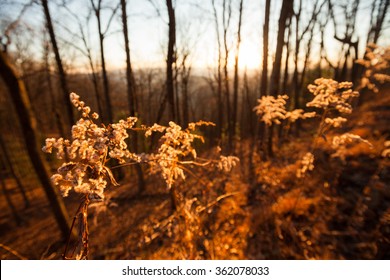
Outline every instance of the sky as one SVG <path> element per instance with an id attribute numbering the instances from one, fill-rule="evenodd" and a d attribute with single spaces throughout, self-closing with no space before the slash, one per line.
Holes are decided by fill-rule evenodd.
<path id="1" fill-rule="evenodd" d="M 128 0 L 128 22 L 132 63 L 134 68 L 153 67 L 164 67 L 168 33 L 167 14 L 164 0 L 153 0 L 154 4 L 147 0 Z M 214 21 L 212 11 L 211 0 L 174 0 L 177 22 L 177 48 L 180 49 L 184 46 L 189 46 L 191 50 L 189 59 L 194 68 L 210 68 L 215 67 L 217 59 L 217 45 Z M 76 65 L 80 70 L 87 67 L 86 59 L 77 48 L 82 47 L 76 18 L 80 19 L 85 32 L 89 31 L 89 41 L 95 61 L 99 61 L 99 48 L 96 18 L 92 14 L 89 21 L 85 20 L 89 15 L 90 0 L 66 0 L 67 6 L 71 12 L 59 5 L 64 0 L 49 0 L 52 15 L 58 40 L 62 48 L 62 53 L 66 59 Z M 262 29 L 264 18 L 264 1 L 252 0 L 244 0 L 242 31 L 242 40 L 240 48 L 240 69 L 258 69 L 262 61 Z M 105 54 L 109 70 L 125 68 L 125 59 L 123 35 L 121 29 L 120 8 L 110 26 L 105 39 Z M 39 5 L 35 4 L 26 10 L 22 18 L 22 24 L 27 31 L 22 31 L 20 36 L 24 38 L 30 35 L 31 39 L 25 39 L 33 53 L 42 54 L 42 40 L 44 24 L 42 9 Z M 27 0 L 0 0 L 0 16 L 2 20 L 2 32 L 6 23 L 16 19 Z M 276 45 L 277 24 L 282 0 L 274 0 L 271 7 L 270 44 L 270 62 L 272 62 L 272 52 Z M 357 31 L 361 44 L 365 39 L 368 29 L 369 17 L 367 11 L 371 4 L 372 0 L 361 0 L 363 10 L 359 13 L 357 18 L 358 26 Z M 238 0 L 232 0 L 233 17 L 232 22 L 232 29 L 229 34 L 228 41 L 231 47 L 230 62 L 232 68 L 233 64 L 238 16 Z M 333 38 L 334 31 L 331 23 L 327 29 L 327 50 L 330 55 L 338 53 L 340 45 Z M 304 0 L 303 20 L 310 11 L 313 0 Z M 111 10 L 106 8 L 102 13 L 103 27 L 107 25 Z M 105 6 L 114 7 L 117 1 L 103 1 Z M 389 36 L 385 34 L 383 44 L 390 44 Z M 336 12 L 336 16 L 342 23 L 344 15 Z M 220 8 L 222 0 L 216 0 L 216 5 Z M 313 58 L 319 48 L 313 48 Z M 319 43 L 318 33 L 314 42 Z"/>

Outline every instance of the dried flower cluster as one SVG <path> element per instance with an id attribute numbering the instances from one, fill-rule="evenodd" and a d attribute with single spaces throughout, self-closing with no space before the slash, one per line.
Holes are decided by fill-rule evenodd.
<path id="1" fill-rule="evenodd" d="M 260 121 L 262 121 L 268 125 L 270 125 L 273 123 L 278 124 L 282 123 L 279 121 L 285 118 L 286 111 L 285 107 L 286 101 L 289 97 L 286 95 L 278 95 L 277 98 L 270 96 L 264 96 L 260 99 L 257 100 L 259 104 L 252 109 L 261 117 Z"/>
<path id="2" fill-rule="evenodd" d="M 313 170 L 314 168 L 314 156 L 312 153 L 308 152 L 309 153 L 306 153 L 300 162 L 300 166 L 297 171 L 295 175 L 299 178 L 303 178 L 307 172 Z"/>
<path id="3" fill-rule="evenodd" d="M 302 109 L 293 109 L 295 110 L 286 112 L 285 117 L 285 119 L 292 123 L 296 122 L 299 119 L 305 119 L 312 118 L 316 116 L 316 112 L 304 112 L 304 110 Z"/>
<path id="4" fill-rule="evenodd" d="M 344 123 L 348 120 L 345 118 L 341 117 L 338 117 L 334 118 L 325 118 L 324 123 L 332 127 L 337 128 L 341 127 L 343 123 Z"/>
<path id="5" fill-rule="evenodd" d="M 185 179 L 185 165 L 192 165 L 203 166 L 214 164 L 217 168 L 230 171 L 240 159 L 230 156 L 226 157 L 221 156 L 219 160 L 203 159 L 198 158 L 193 144 L 196 139 L 204 141 L 202 136 L 194 133 L 199 126 L 214 125 L 213 123 L 201 121 L 188 124 L 188 128 L 184 129 L 172 121 L 166 126 L 155 124 L 151 127 L 141 126 L 141 129 L 134 127 L 137 121 L 136 117 L 130 117 L 113 124 L 105 125 L 98 125 L 93 121 L 99 118 L 98 114 L 91 112 L 90 107 L 86 106 L 77 94 L 71 92 L 70 99 L 74 106 L 81 112 L 82 116 L 72 128 L 71 140 L 50 138 L 46 139 L 45 146 L 41 149 L 47 153 L 52 153 L 54 148 L 57 152 L 56 157 L 65 161 L 51 178 L 54 185 L 59 187 L 63 196 L 67 196 L 71 190 L 84 195 L 82 202 L 76 213 L 72 227 L 76 219 L 78 220 L 78 241 L 70 257 L 67 256 L 68 246 L 65 247 L 64 258 L 86 259 L 88 254 L 88 207 L 90 203 L 98 201 L 102 204 L 105 198 L 104 191 L 108 184 L 118 185 L 107 163 L 111 159 L 117 160 L 121 164 L 145 163 L 150 165 L 152 171 L 161 173 L 163 178 L 170 189 L 177 179 Z M 143 130 L 146 137 L 156 133 L 161 133 L 157 153 L 151 154 L 136 154 L 129 151 L 126 140 L 129 136 L 128 130 L 138 131 Z"/>
<path id="6" fill-rule="evenodd" d="M 67 196 L 70 190 L 80 193 L 89 194 L 90 198 L 99 199 L 104 199 L 104 190 L 108 183 L 117 184 L 110 170 L 106 165 L 108 157 L 117 159 L 120 163 L 128 159 L 140 161 L 139 157 L 128 150 L 125 141 L 128 137 L 126 130 L 132 128 L 138 119 L 129 117 L 127 120 L 121 120 L 117 123 L 112 125 L 99 127 L 93 120 L 99 118 L 96 113 L 91 113 L 91 109 L 83 103 L 77 94 L 71 93 L 70 98 L 72 102 L 78 110 L 82 112 L 83 117 L 72 127 L 72 140 L 48 138 L 43 149 L 44 152 L 51 153 L 54 147 L 57 151 L 57 158 L 62 159 L 67 159 L 51 178 L 54 185 L 59 186 L 63 196 Z"/>
<path id="7" fill-rule="evenodd" d="M 258 105 L 253 109 L 256 113 L 256 114 L 260 116 L 260 120 L 270 126 L 272 123 L 279 124 L 281 123 L 281 120 L 286 120 L 291 123 L 293 123 L 299 119 L 304 119 L 313 117 L 317 114 L 314 112 L 305 112 L 301 109 L 296 109 L 292 111 L 287 111 L 285 107 L 288 96 L 286 95 L 278 95 L 277 98 L 270 96 L 264 96 L 260 99 L 258 99 Z"/>
<path id="8" fill-rule="evenodd" d="M 352 107 L 349 103 L 351 98 L 359 96 L 358 92 L 352 90 L 352 82 L 338 82 L 332 79 L 319 78 L 314 81 L 314 85 L 312 84 L 308 85 L 308 90 L 314 95 L 314 99 L 310 102 L 305 105 L 308 107 L 314 107 L 321 108 L 325 110 L 334 109 L 341 113 L 345 113 L 350 114 L 352 111 Z"/>
<path id="9" fill-rule="evenodd" d="M 335 151 L 332 155 L 332 157 L 337 157 L 344 161 L 347 155 L 348 147 L 349 144 L 354 143 L 364 143 L 372 147 L 372 144 L 368 141 L 362 138 L 358 135 L 353 134 L 349 133 L 346 133 L 339 136 L 335 136 L 333 139 L 332 143 L 332 147 Z"/>
<path id="10" fill-rule="evenodd" d="M 214 125 L 213 123 L 201 121 L 189 124 L 187 129 L 183 129 L 174 122 L 169 122 L 168 127 L 156 124 L 150 127 L 143 127 L 146 136 L 150 136 L 154 132 L 162 133 L 158 150 L 156 154 L 136 154 L 129 151 L 126 142 L 129 135 L 127 131 L 133 129 L 137 121 L 136 117 L 130 117 L 113 124 L 99 126 L 94 122 L 99 116 L 91 111 L 90 107 L 86 106 L 77 94 L 71 93 L 70 98 L 74 106 L 82 113 L 82 117 L 72 128 L 72 140 L 48 138 L 42 150 L 47 153 L 52 153 L 53 148 L 57 150 L 56 157 L 65 161 L 51 178 L 54 185 L 59 187 L 63 196 L 67 196 L 71 190 L 88 195 L 88 200 L 104 200 L 104 190 L 109 183 L 117 185 L 112 173 L 106 163 L 111 159 L 117 160 L 119 164 L 132 163 L 148 163 L 152 171 L 161 173 L 169 189 L 175 181 L 180 178 L 185 179 L 184 165 L 189 164 L 204 166 L 214 162 L 219 169 L 230 170 L 239 160 L 235 157 L 225 157 L 221 156 L 220 160 L 211 160 L 203 159 L 197 162 L 197 153 L 192 143 L 197 139 L 204 141 L 202 136 L 194 133 L 199 126 Z"/>
<path id="11" fill-rule="evenodd" d="M 382 48 L 372 43 L 367 46 L 366 51 L 365 57 L 363 59 L 359 59 L 354 62 L 364 66 L 365 70 L 361 80 L 359 88 L 367 88 L 375 92 L 379 91 L 377 84 L 378 83 L 382 84 L 386 82 L 390 82 L 390 76 L 388 70 L 390 67 L 390 47 L 386 48 Z"/>
<path id="12" fill-rule="evenodd" d="M 384 145 L 384 149 L 381 154 L 382 157 L 389 157 L 390 159 L 390 141 L 385 141 Z"/>
<path id="13" fill-rule="evenodd" d="M 326 133 L 332 128 L 339 128 L 348 120 L 345 118 L 338 115 L 343 114 L 348 114 L 352 113 L 352 107 L 350 102 L 353 97 L 359 96 L 358 92 L 352 90 L 352 83 L 348 82 L 338 82 L 331 79 L 319 78 L 314 81 L 314 84 L 309 84 L 308 89 L 314 96 L 313 100 L 306 104 L 307 107 L 314 107 L 323 109 L 321 120 L 317 133 L 313 140 L 312 152 L 314 150 L 318 139 L 322 138 L 326 140 Z M 332 155 L 332 157 L 339 157 L 344 161 L 346 156 L 348 144 L 354 142 L 363 142 L 371 145 L 368 141 L 363 139 L 357 135 L 347 133 L 340 136 L 336 136 L 333 138 L 332 147 L 335 151 Z M 299 178 L 304 177 L 306 172 L 314 169 L 314 156 L 310 151 L 300 160 L 298 169 L 295 175 Z"/>
<path id="14" fill-rule="evenodd" d="M 230 172 L 235 165 L 239 162 L 239 159 L 237 157 L 233 156 L 220 156 L 220 160 L 217 165 L 218 169 L 226 172 Z"/>
<path id="15" fill-rule="evenodd" d="M 192 133 L 198 126 L 207 125 L 214 125 L 213 123 L 201 121 L 196 123 L 190 123 L 187 129 L 183 129 L 175 123 L 171 121 L 168 126 L 164 126 L 155 124 L 151 127 L 146 129 L 145 135 L 148 137 L 154 132 L 158 132 L 163 133 L 161 140 L 162 143 L 158 150 L 158 154 L 152 154 L 148 157 L 152 172 L 158 172 L 160 171 L 169 189 L 175 181 L 179 178 L 185 179 L 183 164 L 189 163 L 193 163 L 192 161 L 188 162 L 183 160 L 189 158 L 193 159 L 197 158 L 196 150 L 192 145 L 195 139 L 199 139 L 203 142 L 204 140 L 202 136 Z"/>

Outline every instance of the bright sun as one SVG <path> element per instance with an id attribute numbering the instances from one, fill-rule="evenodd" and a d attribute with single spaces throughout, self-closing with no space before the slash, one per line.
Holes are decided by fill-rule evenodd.
<path id="1" fill-rule="evenodd" d="M 247 41 L 247 43 L 243 42 L 242 43 L 240 47 L 239 56 L 239 67 L 242 71 L 246 68 L 249 70 L 258 69 L 261 63 L 261 49 L 257 46 L 254 44 Z M 234 56 L 233 58 L 232 65 L 234 65 Z"/>

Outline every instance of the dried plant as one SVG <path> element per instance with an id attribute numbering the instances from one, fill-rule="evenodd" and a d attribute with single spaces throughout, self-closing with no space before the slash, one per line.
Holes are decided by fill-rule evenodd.
<path id="1" fill-rule="evenodd" d="M 359 96 L 358 92 L 352 90 L 352 82 L 338 82 L 332 79 L 319 78 L 314 81 L 314 84 L 309 84 L 308 89 L 314 96 L 313 100 L 305 105 L 308 107 L 314 107 L 323 109 L 326 112 L 333 109 L 341 113 L 350 114 L 352 111 L 352 107 L 350 104 L 351 98 Z"/>
<path id="2" fill-rule="evenodd" d="M 270 96 L 264 96 L 256 101 L 260 103 L 253 109 L 260 118 L 260 121 L 265 123 L 266 125 L 270 126 L 274 123 L 275 124 L 281 124 L 281 120 L 285 120 L 289 123 L 293 123 L 300 119 L 305 119 L 314 117 L 317 114 L 314 112 L 306 112 L 302 109 L 296 109 L 292 111 L 287 111 L 286 107 L 286 103 L 288 99 L 288 95 L 278 95 L 277 98 Z"/>
<path id="3" fill-rule="evenodd" d="M 300 162 L 300 166 L 297 170 L 296 175 L 299 179 L 300 178 L 304 177 L 307 172 L 313 170 L 314 168 L 314 156 L 311 152 L 307 152 L 309 153 L 306 153 Z"/>
<path id="4" fill-rule="evenodd" d="M 330 156 L 340 158 L 344 163 L 346 158 L 346 157 L 348 149 L 348 145 L 352 143 L 364 143 L 371 147 L 372 147 L 372 144 L 368 141 L 364 139 L 357 135 L 349 133 L 346 133 L 339 136 L 335 136 L 333 139 L 332 144 L 332 148 L 336 151 Z"/>
<path id="5" fill-rule="evenodd" d="M 73 221 L 72 230 L 77 219 L 78 223 L 78 241 L 72 253 L 68 256 L 68 244 L 65 249 L 64 258 L 86 259 L 88 255 L 88 226 L 87 222 L 88 212 L 88 207 L 91 203 L 103 201 L 105 197 L 104 192 L 106 187 L 110 184 L 118 187 L 118 185 L 108 164 L 109 160 L 116 160 L 122 166 L 133 164 L 148 164 L 152 172 L 161 174 L 169 190 L 178 179 L 185 179 L 185 165 L 212 166 L 229 172 L 240 159 L 230 156 L 226 157 L 222 156 L 218 159 L 209 159 L 199 158 L 193 145 L 195 140 L 205 141 L 202 136 L 194 133 L 199 126 L 214 125 L 213 123 L 201 121 L 194 123 L 189 123 L 187 128 L 183 129 L 174 122 L 169 122 L 169 127 L 156 124 L 150 127 L 141 126 L 141 130 L 135 128 L 135 124 L 139 120 L 135 117 L 129 117 L 116 123 L 107 125 L 102 124 L 98 126 L 95 122 L 99 117 L 97 113 L 91 112 L 90 107 L 86 106 L 77 94 L 71 93 L 70 98 L 74 106 L 81 112 L 82 116 L 72 128 L 72 139 L 54 138 L 48 138 L 42 150 L 47 153 L 52 153 L 54 147 L 58 159 L 65 161 L 51 178 L 54 185 L 60 188 L 63 196 L 67 196 L 71 190 L 84 196 Z M 157 153 L 145 154 L 136 154 L 129 151 L 126 142 L 129 135 L 127 130 L 142 131 L 148 136 L 155 132 L 161 133 Z"/>
<path id="6" fill-rule="evenodd" d="M 387 158 L 385 157 L 389 157 L 390 159 L 390 141 L 385 141 L 384 145 L 384 149 L 381 154 L 381 156 Z"/>
<path id="7" fill-rule="evenodd" d="M 310 84 L 308 87 L 309 92 L 314 95 L 314 99 L 306 104 L 307 107 L 315 107 L 323 110 L 317 132 L 313 139 L 311 146 L 311 151 L 305 154 L 305 156 L 300 160 L 298 169 L 295 175 L 299 178 L 304 177 L 307 172 L 313 170 L 315 158 L 313 153 L 315 149 L 319 139 L 323 139 L 327 140 L 327 134 L 331 128 L 340 128 L 348 120 L 342 115 L 351 114 L 352 112 L 352 107 L 351 103 L 352 99 L 359 96 L 359 92 L 352 90 L 353 83 L 349 82 L 338 82 L 332 79 L 319 78 L 314 81 L 314 84 Z M 344 134 L 340 136 L 336 136 L 333 138 L 332 147 L 335 151 L 332 155 L 332 157 L 338 157 L 344 161 L 347 150 L 347 144 L 356 141 L 363 142 L 371 145 L 368 141 L 361 138 L 360 136 L 351 134 Z"/>
<path id="8" fill-rule="evenodd" d="M 285 107 L 286 101 L 289 97 L 286 95 L 278 95 L 277 98 L 270 96 L 264 96 L 260 99 L 258 99 L 258 105 L 253 109 L 260 118 L 260 122 L 261 121 L 270 126 L 273 123 L 278 124 L 282 123 L 279 121 L 285 119 L 285 114 L 287 113 Z"/>
<path id="9" fill-rule="evenodd" d="M 386 82 L 390 82 L 390 76 L 388 72 L 390 65 L 390 47 L 384 48 L 372 43 L 367 45 L 365 57 L 361 59 L 356 60 L 355 63 L 362 65 L 365 69 L 360 82 L 358 89 L 368 88 L 374 92 L 379 92 L 378 83 L 382 84 Z"/>

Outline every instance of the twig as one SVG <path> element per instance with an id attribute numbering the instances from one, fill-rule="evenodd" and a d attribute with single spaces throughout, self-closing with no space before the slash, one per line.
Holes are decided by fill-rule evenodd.
<path id="1" fill-rule="evenodd" d="M 1 243 L 0 242 L 0 247 L 7 251 L 8 252 L 12 254 L 22 260 L 27 260 L 27 258 L 26 258 L 21 255 L 15 250 Z"/>
<path id="2" fill-rule="evenodd" d="M 222 195 L 218 197 L 217 198 L 216 200 L 211 203 L 207 204 L 206 206 L 200 207 L 199 208 L 198 210 L 197 208 L 197 212 L 200 213 L 207 209 L 208 208 L 212 207 L 213 206 L 223 199 L 236 195 L 242 193 L 240 192 L 232 192 L 234 193 L 229 193 Z"/>

